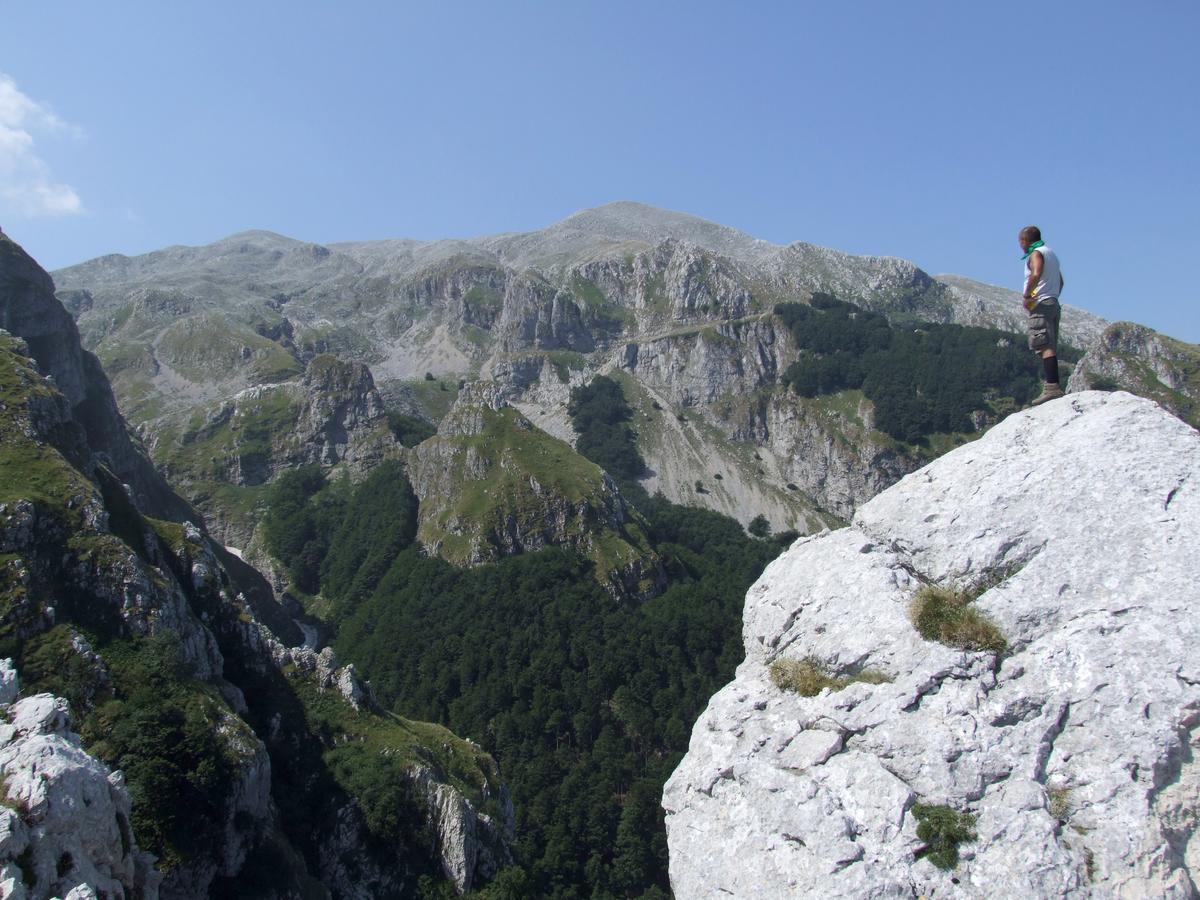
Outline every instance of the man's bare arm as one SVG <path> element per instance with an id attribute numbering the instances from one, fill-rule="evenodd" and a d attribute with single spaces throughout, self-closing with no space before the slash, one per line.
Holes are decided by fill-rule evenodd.
<path id="1" fill-rule="evenodd" d="M 1029 261 L 1030 273 L 1025 284 L 1024 293 L 1024 297 L 1028 299 L 1032 298 L 1034 287 L 1040 279 L 1042 275 L 1044 267 L 1044 260 L 1041 253 L 1035 250 L 1030 254 Z"/>

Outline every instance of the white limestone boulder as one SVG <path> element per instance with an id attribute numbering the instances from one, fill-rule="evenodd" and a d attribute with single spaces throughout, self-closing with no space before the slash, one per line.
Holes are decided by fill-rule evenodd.
<path id="1" fill-rule="evenodd" d="M 1200 766 L 1195 762 L 1200 736 L 1200 434 L 1152 403 L 1123 393 L 1085 392 L 1012 416 L 984 436 L 912 474 L 862 507 L 848 528 L 799 541 L 768 568 L 747 595 L 744 624 L 747 658 L 696 723 L 688 753 L 664 789 L 671 878 L 676 897 L 963 897 L 1195 897 L 1200 876 Z M 996 668 L 992 654 L 959 651 L 921 638 L 906 614 L 912 596 L 923 582 L 962 588 L 986 578 L 998 582 L 975 602 L 1000 626 L 1010 646 Z M 922 857 L 913 804 L 942 804 L 975 816 L 976 841 L 962 844 L 957 868 L 944 872 Z M 841 675 L 872 668 L 892 677 L 890 684 L 857 684 L 808 699 L 773 686 L 766 667 L 773 659 L 811 656 Z"/>
<path id="2" fill-rule="evenodd" d="M 135 896 L 155 900 L 161 876 L 153 869 L 153 858 L 137 849 L 130 823 L 130 798 L 121 775 L 82 750 L 78 734 L 71 733 L 67 702 L 46 693 L 19 700 L 0 712 L 0 825 L 0 897 L 118 897 Z M 16 686 L 15 672 L 0 662 L 6 685 Z"/>

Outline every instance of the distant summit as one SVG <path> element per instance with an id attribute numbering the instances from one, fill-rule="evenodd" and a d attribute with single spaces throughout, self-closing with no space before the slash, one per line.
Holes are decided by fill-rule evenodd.
<path id="1" fill-rule="evenodd" d="M 742 232 L 693 215 L 662 209 L 632 201 L 619 201 L 575 213 L 543 230 L 522 235 L 504 235 L 481 240 L 484 245 L 494 248 L 504 255 L 512 254 L 512 261 L 527 260 L 532 264 L 540 256 L 545 259 L 550 248 L 573 248 L 578 255 L 597 248 L 633 245 L 654 246 L 666 239 L 685 242 L 710 252 L 745 261 L 760 258 L 780 248 Z M 538 248 L 540 252 L 528 252 L 532 248 Z M 513 253 L 520 248 L 525 254 Z"/>

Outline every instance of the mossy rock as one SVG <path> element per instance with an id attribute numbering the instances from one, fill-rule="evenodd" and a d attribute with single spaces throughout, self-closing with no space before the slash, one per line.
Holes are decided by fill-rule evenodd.
<path id="1" fill-rule="evenodd" d="M 974 841 L 977 836 L 974 830 L 975 816 L 964 812 L 959 812 L 946 805 L 930 805 L 916 804 L 912 811 L 918 822 L 917 836 L 926 844 L 916 852 L 916 859 L 926 858 L 938 868 L 949 871 L 957 866 L 959 858 L 958 848 L 961 844 Z"/>

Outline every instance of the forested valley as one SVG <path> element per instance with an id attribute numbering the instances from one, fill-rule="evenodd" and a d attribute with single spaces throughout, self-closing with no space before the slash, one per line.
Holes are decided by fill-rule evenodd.
<path id="1" fill-rule="evenodd" d="M 519 870 L 506 870 L 489 891 L 560 898 L 669 896 L 666 843 L 660 801 L 662 786 L 686 749 L 693 722 L 712 694 L 729 680 L 742 657 L 741 612 L 746 589 L 793 535 L 755 539 L 728 517 L 649 496 L 635 482 L 643 467 L 630 425 L 631 412 L 616 382 L 600 377 L 573 392 L 570 409 L 582 452 L 615 476 L 664 565 L 668 587 L 650 601 L 616 600 L 591 576 L 591 563 L 569 549 L 548 549 L 465 570 L 422 554 L 415 538 L 417 503 L 399 462 L 384 463 L 360 484 L 324 479 L 316 467 L 290 471 L 274 484 L 264 528 L 269 549 L 287 568 L 297 588 L 321 600 L 313 607 L 334 630 L 333 647 L 368 677 L 379 700 L 401 715 L 438 722 L 477 742 L 498 760 L 516 808 Z"/>

